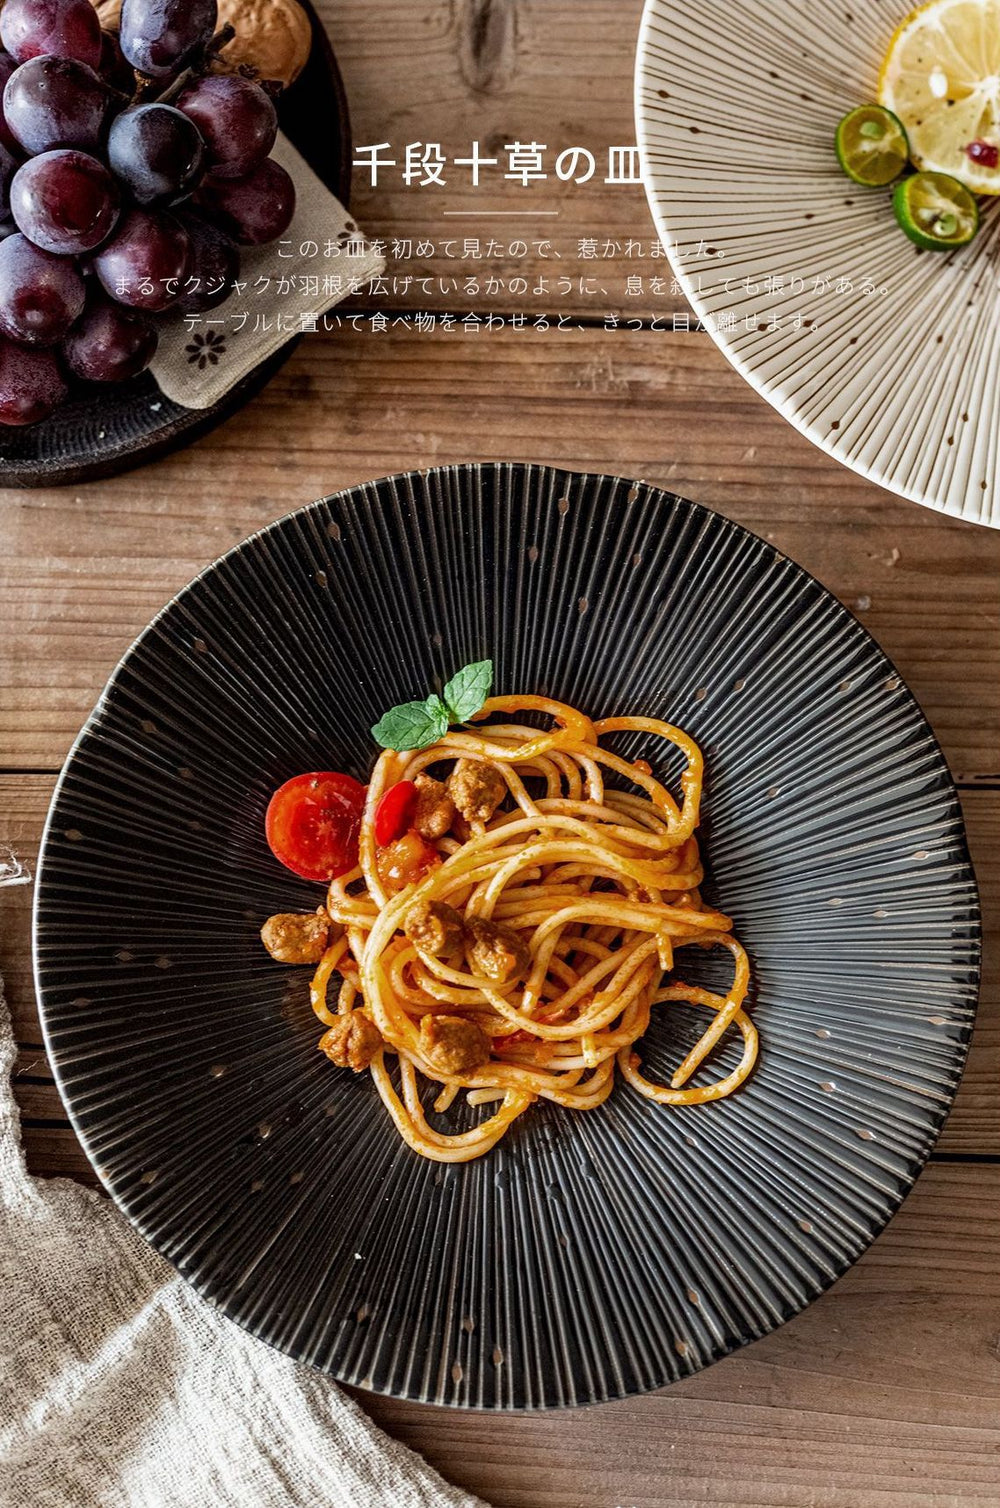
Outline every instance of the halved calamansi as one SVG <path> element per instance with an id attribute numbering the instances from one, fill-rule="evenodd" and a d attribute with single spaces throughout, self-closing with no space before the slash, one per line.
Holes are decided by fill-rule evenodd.
<path id="1" fill-rule="evenodd" d="M 906 132 L 898 118 L 889 110 L 880 105 L 866 104 L 851 111 L 840 120 L 835 135 L 835 150 L 841 168 L 854 182 L 867 187 L 883 187 L 895 181 L 908 164 L 909 152 Z"/>
<path id="2" fill-rule="evenodd" d="M 972 240 L 978 228 L 979 214 L 976 200 L 965 186 L 949 175 L 937 172 L 919 172 L 900 180 L 893 193 L 893 206 L 897 221 L 911 241 L 926 250 L 947 250 L 962 246 Z"/>

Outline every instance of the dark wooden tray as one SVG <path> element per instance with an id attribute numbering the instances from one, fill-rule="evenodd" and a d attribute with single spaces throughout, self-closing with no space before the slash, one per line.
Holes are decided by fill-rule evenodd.
<path id="1" fill-rule="evenodd" d="M 0 485 L 29 487 L 72 484 L 120 473 L 176 450 L 219 425 L 255 396 L 288 359 L 300 337 L 294 336 L 210 409 L 190 410 L 164 398 L 148 371 L 130 382 L 108 388 L 83 387 L 47 421 L 24 429 L 0 428 Z M 319 176 L 346 206 L 349 200 L 352 154 L 349 114 L 345 90 L 331 43 L 309 0 L 301 0 L 312 21 L 313 45 L 308 63 L 295 83 L 283 94 L 279 106 L 280 127 Z"/>

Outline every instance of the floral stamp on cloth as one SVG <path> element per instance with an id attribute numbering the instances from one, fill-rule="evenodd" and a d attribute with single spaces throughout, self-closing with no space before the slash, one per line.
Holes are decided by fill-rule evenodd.
<path id="1" fill-rule="evenodd" d="M 210 330 L 204 334 L 196 333 L 184 349 L 189 363 L 203 372 L 208 365 L 217 365 L 227 349 L 225 335 Z"/>

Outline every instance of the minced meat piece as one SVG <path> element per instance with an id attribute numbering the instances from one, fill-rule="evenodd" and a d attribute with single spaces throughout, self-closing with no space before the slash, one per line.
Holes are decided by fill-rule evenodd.
<path id="1" fill-rule="evenodd" d="M 427 1014 L 421 1019 L 419 1031 L 419 1051 L 438 1072 L 449 1076 L 468 1074 L 485 1065 L 490 1057 L 490 1038 L 475 1022 L 459 1017 Z"/>
<path id="2" fill-rule="evenodd" d="M 299 914 L 284 913 L 274 915 L 265 922 L 260 934 L 265 947 L 275 961 L 290 964 L 314 964 L 319 962 L 329 944 L 330 934 L 330 920 L 322 913 Z"/>
<path id="3" fill-rule="evenodd" d="M 473 973 L 496 983 L 505 983 L 524 976 L 529 972 L 531 961 L 529 949 L 518 933 L 511 927 L 480 918 L 468 918 L 465 923 L 468 959 Z"/>
<path id="4" fill-rule="evenodd" d="M 453 907 L 442 901 L 425 901 L 416 903 L 407 912 L 404 919 L 404 930 L 407 937 L 421 950 L 435 956 L 450 953 L 460 945 L 463 939 L 462 917 Z"/>
<path id="5" fill-rule="evenodd" d="M 320 1040 L 319 1047 L 338 1067 L 348 1067 L 357 1073 L 366 1069 L 383 1044 L 383 1040 L 376 1026 L 362 1009 L 353 1009 L 339 1016 Z"/>
<path id="6" fill-rule="evenodd" d="M 473 760 L 460 759 L 448 779 L 447 788 L 459 813 L 469 822 L 486 823 L 503 800 L 507 790 L 507 786 L 500 772 L 493 766 Z"/>
<path id="7" fill-rule="evenodd" d="M 432 840 L 440 839 L 450 830 L 456 814 L 455 804 L 445 783 L 421 772 L 416 778 L 417 798 L 411 826 L 423 837 Z"/>

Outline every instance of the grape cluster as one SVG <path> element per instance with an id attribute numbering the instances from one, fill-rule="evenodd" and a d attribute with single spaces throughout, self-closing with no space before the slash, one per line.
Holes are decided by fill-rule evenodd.
<path id="1" fill-rule="evenodd" d="M 0 20 L 0 425 L 27 425 L 45 418 L 64 400 L 74 379 L 100 383 L 127 381 L 149 366 L 158 342 L 156 317 L 169 309 L 198 314 L 223 302 L 239 269 L 239 246 L 267 244 L 287 230 L 295 208 L 295 188 L 287 172 L 269 157 L 277 132 L 276 109 L 268 89 L 247 76 L 211 72 L 217 0 L 123 0 L 118 34 L 103 30 L 90 0 L 3 0 Z"/>

